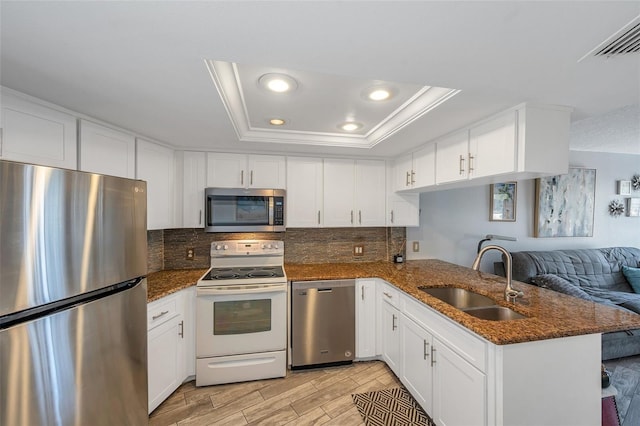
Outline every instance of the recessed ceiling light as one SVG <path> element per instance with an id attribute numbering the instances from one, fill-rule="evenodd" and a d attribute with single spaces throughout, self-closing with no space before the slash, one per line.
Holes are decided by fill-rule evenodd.
<path id="1" fill-rule="evenodd" d="M 374 101 L 384 101 L 389 99 L 393 97 L 395 93 L 394 89 L 387 87 L 375 86 L 367 89 L 363 92 L 362 96 L 366 99 Z"/>
<path id="2" fill-rule="evenodd" d="M 261 76 L 258 81 L 261 86 L 273 92 L 279 93 L 283 93 L 292 91 L 297 89 L 297 84 L 296 80 L 289 76 L 284 74 L 269 73 Z"/>
<path id="3" fill-rule="evenodd" d="M 276 126 L 281 126 L 285 124 L 285 120 L 277 118 L 274 118 L 269 120 L 269 124 Z"/>
<path id="4" fill-rule="evenodd" d="M 345 122 L 339 125 L 338 128 L 345 131 L 350 132 L 352 132 L 358 130 L 364 126 L 361 123 L 348 121 L 350 122 Z"/>

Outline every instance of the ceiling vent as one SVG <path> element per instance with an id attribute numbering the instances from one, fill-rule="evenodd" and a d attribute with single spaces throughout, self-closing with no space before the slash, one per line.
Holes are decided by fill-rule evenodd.
<path id="1" fill-rule="evenodd" d="M 591 54 L 596 57 L 604 57 L 608 58 L 614 56 L 623 55 L 640 52 L 640 15 L 633 20 L 594 49 Z"/>

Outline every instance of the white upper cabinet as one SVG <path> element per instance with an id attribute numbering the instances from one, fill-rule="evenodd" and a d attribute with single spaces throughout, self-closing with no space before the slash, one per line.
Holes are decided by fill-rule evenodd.
<path id="1" fill-rule="evenodd" d="M 386 226 L 401 226 L 408 227 L 419 226 L 419 193 L 398 193 L 393 191 L 394 179 L 395 175 L 390 162 L 387 167 L 387 180 L 386 203 Z"/>
<path id="2" fill-rule="evenodd" d="M 323 160 L 318 158 L 296 157 L 287 157 L 287 179 L 286 206 L 287 210 L 286 215 L 287 227 L 318 227 L 322 226 L 323 214 L 322 215 L 323 189 Z"/>
<path id="3" fill-rule="evenodd" d="M 84 120 L 80 120 L 79 154 L 78 169 L 82 171 L 97 173 L 128 178 L 135 178 L 135 136 Z"/>
<path id="4" fill-rule="evenodd" d="M 510 111 L 483 123 L 470 129 L 469 138 L 469 148 L 468 169 L 470 178 L 475 178 L 502 174 L 516 171 L 516 133 L 517 111 Z"/>
<path id="5" fill-rule="evenodd" d="M 409 155 L 397 158 L 394 162 L 393 174 L 394 178 L 393 190 L 398 191 L 435 185 L 435 144 L 428 144 Z"/>
<path id="6" fill-rule="evenodd" d="M 137 139 L 137 178 L 147 181 L 147 229 L 164 229 L 174 227 L 174 189 L 175 185 L 174 178 L 174 151 L 166 147 L 141 139 Z"/>
<path id="7" fill-rule="evenodd" d="M 355 226 L 385 226 L 385 197 L 386 171 L 384 161 L 372 160 L 357 160 L 355 163 L 355 199 L 354 210 L 357 211 L 357 222 L 354 217 Z"/>
<path id="8" fill-rule="evenodd" d="M 3 89 L 2 94 L 1 120 L 2 124 L 2 137 L 0 141 L 0 158 L 4 159 L 55 167 L 71 169 L 77 169 L 77 141 L 76 118 L 71 115 L 15 95 Z"/>
<path id="9" fill-rule="evenodd" d="M 468 160 L 469 148 L 468 143 L 469 139 L 468 134 L 468 130 L 464 130 L 445 137 L 436 142 L 436 184 L 466 180 L 468 179 Z"/>
<path id="10" fill-rule="evenodd" d="M 182 211 L 183 227 L 188 228 L 204 228 L 204 189 L 206 185 L 206 176 L 205 153 L 201 152 L 189 152 L 187 151 L 183 153 L 182 164 L 183 179 L 182 180 Z"/>
<path id="11" fill-rule="evenodd" d="M 227 153 L 207 153 L 207 187 L 237 188 L 255 188 L 284 189 L 286 185 L 286 162 L 284 156 L 231 154 Z"/>
<path id="12" fill-rule="evenodd" d="M 385 226 L 385 161 L 371 160 L 364 160 L 324 159 L 324 191 L 324 227 L 375 226 Z"/>

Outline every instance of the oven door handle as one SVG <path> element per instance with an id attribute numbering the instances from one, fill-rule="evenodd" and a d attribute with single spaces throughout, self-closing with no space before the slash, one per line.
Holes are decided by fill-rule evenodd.
<path id="1" fill-rule="evenodd" d="M 277 293 L 286 292 L 287 286 L 286 284 L 257 284 L 253 285 L 244 285 L 240 286 L 232 285 L 209 287 L 198 287 L 196 292 L 197 296 L 233 295 L 239 295 L 261 293 L 259 294 Z"/>

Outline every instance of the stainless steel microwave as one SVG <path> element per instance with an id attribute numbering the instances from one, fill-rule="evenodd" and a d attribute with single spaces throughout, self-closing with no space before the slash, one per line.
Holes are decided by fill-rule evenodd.
<path id="1" fill-rule="evenodd" d="M 241 189 L 219 188 L 205 188 L 205 232 L 281 232 L 285 230 L 285 190 L 271 189 Z"/>

